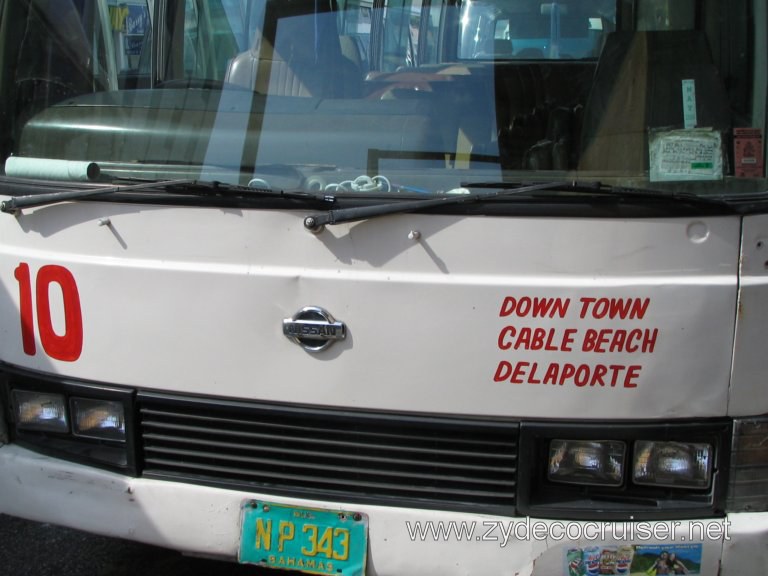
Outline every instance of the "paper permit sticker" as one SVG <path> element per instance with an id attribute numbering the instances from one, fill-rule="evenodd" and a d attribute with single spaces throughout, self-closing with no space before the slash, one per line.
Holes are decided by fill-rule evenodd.
<path id="1" fill-rule="evenodd" d="M 700 129 L 651 131 L 649 137 L 649 149 L 650 177 L 651 181 L 675 181 L 718 180 L 723 179 L 723 162 L 722 139 L 720 132 L 707 128 Z"/>

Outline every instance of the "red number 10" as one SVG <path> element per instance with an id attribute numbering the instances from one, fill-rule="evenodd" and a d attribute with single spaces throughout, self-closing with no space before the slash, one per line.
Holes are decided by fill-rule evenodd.
<path id="1" fill-rule="evenodd" d="M 83 326 L 79 294 L 75 280 L 70 271 L 63 267 L 55 265 L 45 265 L 38 270 L 35 283 L 35 301 L 33 302 L 31 277 L 28 263 L 20 263 L 13 273 L 19 284 L 22 345 L 25 353 L 31 356 L 36 355 L 36 347 L 34 317 L 35 302 L 37 311 L 37 326 L 40 342 L 46 354 L 51 358 L 71 362 L 77 360 L 81 354 L 83 342 Z M 63 299 L 65 326 L 64 334 L 60 335 L 54 331 L 51 314 L 49 287 L 55 283 L 60 287 Z"/>

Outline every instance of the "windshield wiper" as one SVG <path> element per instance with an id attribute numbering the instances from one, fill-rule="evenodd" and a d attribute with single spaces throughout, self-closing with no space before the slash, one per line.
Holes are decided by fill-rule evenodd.
<path id="1" fill-rule="evenodd" d="M 709 198 L 686 193 L 666 192 L 650 189 L 608 186 L 599 182 L 561 181 L 551 181 L 533 184 L 526 184 L 507 182 L 477 182 L 460 184 L 465 193 L 452 193 L 437 197 L 421 200 L 393 202 L 368 206 L 334 209 L 327 212 L 308 216 L 304 221 L 304 227 L 313 232 L 320 232 L 324 226 L 356 221 L 387 215 L 410 212 L 442 206 L 484 201 L 499 197 L 523 195 L 549 190 L 556 190 L 565 194 L 561 198 L 568 198 L 570 194 L 588 195 L 598 197 L 612 197 L 618 200 L 635 199 L 726 206 L 726 202 L 720 198 Z M 479 192 L 470 192 L 477 188 Z"/>
<path id="2" fill-rule="evenodd" d="M 676 191 L 666 191 L 657 189 L 605 184 L 599 181 L 581 181 L 575 180 L 568 182 L 562 182 L 556 188 L 560 191 L 566 193 L 573 193 L 607 197 L 612 197 L 616 199 L 641 199 L 680 202 L 687 202 L 692 204 L 727 205 L 727 201 L 721 196 L 704 196 L 692 193 Z M 515 191 L 522 191 L 520 184 L 505 182 L 475 182 L 473 183 L 462 183 L 463 187 L 475 189 L 497 189 Z"/>
<path id="3" fill-rule="evenodd" d="M 48 192 L 44 192 L 13 197 L 9 200 L 0 202 L 0 211 L 7 213 L 14 213 L 24 208 L 36 207 L 68 201 L 81 199 L 127 191 L 163 188 L 175 185 L 192 183 L 192 180 L 173 180 L 175 181 L 150 182 L 119 186 L 84 188 L 72 190 L 46 184 L 41 185 L 35 184 L 36 188 L 43 190 L 52 190 Z"/>
<path id="4" fill-rule="evenodd" d="M 321 214 L 310 215 L 304 219 L 304 227 L 313 232 L 320 232 L 325 225 L 331 225 L 368 219 L 391 214 L 406 213 L 437 206 L 444 206 L 479 201 L 505 195 L 519 194 L 558 187 L 564 184 L 560 182 L 546 182 L 532 185 L 519 186 L 512 189 L 500 187 L 490 191 L 474 193 L 456 192 L 442 196 L 419 200 L 402 201 L 368 206 L 333 209 Z M 462 186 L 462 188 L 469 188 L 472 186 Z"/>
<path id="5" fill-rule="evenodd" d="M 35 188 L 51 191 L 19 196 L 0 202 L 0 211 L 7 213 L 14 213 L 24 208 L 38 207 L 68 201 L 92 198 L 98 196 L 139 191 L 158 191 L 176 196 L 220 197 L 233 198 L 259 197 L 310 200 L 325 202 L 336 201 L 333 196 L 297 191 L 274 190 L 266 186 L 245 186 L 214 181 L 206 181 L 183 179 L 181 180 L 166 180 L 145 182 L 137 184 L 71 189 L 49 184 L 34 184 Z"/>

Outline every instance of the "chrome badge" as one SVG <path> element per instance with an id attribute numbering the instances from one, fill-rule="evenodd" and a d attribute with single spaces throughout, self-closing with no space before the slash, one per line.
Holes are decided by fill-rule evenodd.
<path id="1" fill-rule="evenodd" d="M 346 339 L 346 328 L 344 323 L 336 321 L 331 314 L 322 308 L 311 306 L 302 309 L 291 318 L 283 319 L 283 334 L 288 338 L 301 346 L 309 352 L 320 352 L 331 346 L 335 341 Z"/>

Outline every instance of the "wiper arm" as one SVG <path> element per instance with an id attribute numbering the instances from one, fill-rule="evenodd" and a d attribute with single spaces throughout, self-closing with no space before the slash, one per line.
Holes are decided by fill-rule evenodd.
<path id="1" fill-rule="evenodd" d="M 308 200 L 332 203 L 336 200 L 335 195 L 297 190 L 273 189 L 269 183 L 262 179 L 254 179 L 246 186 L 215 181 L 206 181 L 194 180 L 182 190 L 177 190 L 176 194 L 187 194 L 195 196 L 228 197 L 235 197 L 246 198 L 251 197 Z"/>
<path id="2" fill-rule="evenodd" d="M 505 196 L 555 188 L 564 186 L 563 182 L 545 182 L 537 184 L 526 185 L 510 188 L 495 186 L 493 190 L 475 193 L 459 193 L 421 200 L 404 201 L 367 206 L 335 209 L 321 214 L 310 215 L 304 219 L 304 226 L 309 230 L 316 233 L 321 231 L 325 225 L 330 225 L 363 220 L 386 215 L 411 212 L 438 206 L 443 206 L 482 201 L 496 197 Z M 471 188 L 471 185 L 461 187 Z"/>
<path id="3" fill-rule="evenodd" d="M 370 206 L 336 209 L 320 214 L 311 215 L 305 218 L 304 223 L 305 228 L 315 233 L 321 232 L 324 226 L 356 221 L 387 215 L 411 212 L 429 208 L 475 202 L 480 202 L 495 198 L 521 195 L 548 190 L 554 190 L 568 194 L 582 194 L 595 197 L 609 197 L 619 200 L 635 199 L 703 205 L 731 206 L 724 198 L 710 198 L 688 193 L 658 191 L 660 190 L 605 185 L 600 182 L 563 181 L 551 181 L 534 184 L 525 184 L 506 182 L 482 182 L 462 183 L 461 188 L 487 190 L 473 193 L 453 194 L 421 200 L 395 202 Z"/>
<path id="4" fill-rule="evenodd" d="M 75 189 L 77 190 L 60 189 L 54 186 L 52 192 L 19 196 L 0 202 L 0 211 L 7 213 L 14 213 L 24 208 L 37 207 L 72 200 L 82 199 L 96 196 L 145 189 L 153 189 L 194 182 L 190 180 L 173 180 L 175 181 L 150 182 L 121 186 Z"/>
<path id="5" fill-rule="evenodd" d="M 0 211 L 7 213 L 15 213 L 24 208 L 38 207 L 62 202 L 89 198 L 97 196 L 146 190 L 158 190 L 168 194 L 179 195 L 223 197 L 244 197 L 251 196 L 312 200 L 332 202 L 336 199 L 332 196 L 315 194 L 301 191 L 292 191 L 274 190 L 264 185 L 244 186 L 213 181 L 204 181 L 184 179 L 145 182 L 137 184 L 75 189 L 63 189 L 57 186 L 42 185 L 41 189 L 51 189 L 51 192 L 19 196 L 0 202 Z"/>
<path id="6" fill-rule="evenodd" d="M 569 182 L 562 182 L 554 188 L 565 193 L 571 193 L 603 197 L 610 197 L 618 200 L 627 199 L 635 199 L 652 200 L 666 202 L 680 202 L 694 204 L 707 205 L 730 206 L 729 202 L 725 198 L 704 196 L 686 192 L 672 191 L 665 191 L 657 189 L 605 184 L 599 181 L 581 181 L 576 180 Z M 518 184 L 493 182 L 475 182 L 473 183 L 462 183 L 463 187 L 479 189 L 488 188 L 510 190 L 521 190 Z"/>

